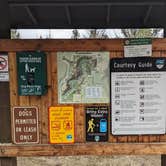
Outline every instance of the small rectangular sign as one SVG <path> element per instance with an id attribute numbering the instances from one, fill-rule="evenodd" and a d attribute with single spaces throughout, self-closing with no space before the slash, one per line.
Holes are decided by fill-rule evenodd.
<path id="1" fill-rule="evenodd" d="M 8 65 L 8 55 L 6 54 L 1 54 L 0 57 L 0 82 L 8 82 L 9 80 Z"/>
<path id="2" fill-rule="evenodd" d="M 50 143 L 74 143 L 74 108 L 70 106 L 57 106 L 55 107 L 49 107 L 49 135 Z"/>
<path id="3" fill-rule="evenodd" d="M 152 39 L 146 38 L 140 38 L 136 39 L 129 39 L 125 40 L 124 47 L 124 56 L 127 57 L 139 57 L 152 56 Z"/>
<path id="4" fill-rule="evenodd" d="M 12 115 L 13 117 L 13 133 L 14 143 L 17 144 L 26 144 L 39 143 L 39 139 L 38 118 L 38 108 L 36 107 L 15 107 L 14 106 Z"/>
<path id="5" fill-rule="evenodd" d="M 108 113 L 109 107 L 107 106 L 87 106 L 85 107 L 86 117 L 86 141 L 99 142 L 109 141 L 108 140 Z"/>
<path id="6" fill-rule="evenodd" d="M 46 93 L 47 89 L 47 71 L 46 60 L 46 56 L 44 52 L 37 52 L 33 51 L 35 52 L 17 52 L 17 60 L 18 78 L 18 89 L 19 95 L 23 95 L 21 96 L 28 95 L 42 95 Z"/>

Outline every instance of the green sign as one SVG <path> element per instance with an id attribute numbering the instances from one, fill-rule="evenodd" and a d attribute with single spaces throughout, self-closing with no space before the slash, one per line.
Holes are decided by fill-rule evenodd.
<path id="1" fill-rule="evenodd" d="M 47 91 L 47 77 L 46 72 L 47 74 L 46 60 L 46 56 L 44 52 L 17 52 L 17 62 L 18 80 L 18 93 L 23 96 L 26 95 L 42 95 L 46 93 Z"/>
<path id="2" fill-rule="evenodd" d="M 147 45 L 152 44 L 152 39 L 148 38 L 138 38 L 136 39 L 129 39 L 125 40 L 125 46 L 132 45 Z"/>
<path id="3" fill-rule="evenodd" d="M 127 57 L 143 57 L 152 56 L 152 39 L 146 38 L 140 38 L 136 39 L 129 39 L 125 40 L 124 47 L 124 56 Z"/>

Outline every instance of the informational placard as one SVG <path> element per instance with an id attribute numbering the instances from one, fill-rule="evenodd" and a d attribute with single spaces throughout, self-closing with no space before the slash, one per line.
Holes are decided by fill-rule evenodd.
<path id="1" fill-rule="evenodd" d="M 74 143 L 74 108 L 70 106 L 61 106 L 63 107 L 58 106 L 56 107 L 49 107 L 49 137 L 50 143 Z"/>
<path id="2" fill-rule="evenodd" d="M 136 39 L 129 39 L 125 40 L 124 51 L 124 56 L 127 57 L 141 57 L 152 56 L 152 39 L 144 38 L 140 38 Z"/>
<path id="3" fill-rule="evenodd" d="M 6 54 L 0 54 L 0 82 L 5 82 L 9 81 L 9 77 L 8 66 L 8 55 Z"/>
<path id="4" fill-rule="evenodd" d="M 104 106 L 87 106 L 85 107 L 86 117 L 86 141 L 97 142 L 103 142 L 108 141 L 108 113 L 109 108 L 110 107 L 102 105 Z"/>
<path id="5" fill-rule="evenodd" d="M 38 126 L 39 122 L 38 117 L 38 108 L 36 107 L 14 107 L 13 110 L 12 114 L 13 120 L 13 140 L 15 144 L 32 144 L 39 143 L 39 130 Z"/>
<path id="6" fill-rule="evenodd" d="M 19 95 L 42 95 L 46 93 L 47 89 L 47 74 L 46 60 L 46 56 L 44 52 L 17 52 L 17 62 L 18 80 L 18 91 Z"/>
<path id="7" fill-rule="evenodd" d="M 57 55 L 58 77 L 58 99 L 59 103 L 108 103 L 110 102 L 109 98 L 110 94 L 109 85 L 109 76 L 110 78 L 109 69 L 109 52 L 104 52 L 100 51 L 102 52 L 58 52 Z"/>
<path id="8" fill-rule="evenodd" d="M 166 85 L 166 58 L 147 58 L 126 58 L 120 59 L 116 58 L 111 60 L 111 98 L 112 130 L 112 134 L 117 135 L 127 135 L 150 134 L 165 134 L 165 119 L 166 111 L 165 113 L 166 105 Z"/>

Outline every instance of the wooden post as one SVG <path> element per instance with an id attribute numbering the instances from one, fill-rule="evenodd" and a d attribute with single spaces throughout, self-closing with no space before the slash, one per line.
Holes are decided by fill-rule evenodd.
<path id="1" fill-rule="evenodd" d="M 163 37 L 166 38 L 166 26 L 164 29 L 164 33 Z"/>
<path id="2" fill-rule="evenodd" d="M 0 158 L 0 166 L 17 166 L 17 161 L 15 157 L 4 157 Z"/>
<path id="3" fill-rule="evenodd" d="M 0 113 L 0 121 L 1 119 L 0 126 L 0 131 L 1 129 L 0 136 L 0 142 L 6 143 L 11 142 L 11 137 L 10 112 L 10 102 L 9 87 L 9 83 L 7 82 L 0 82 L 0 89 L 2 90 L 0 94 L 0 98 L 1 102 L 0 107 L 1 112 Z M 5 0 L 1 0 L 0 3 L 0 18 L 1 22 L 0 29 L 0 38 L 9 39 L 10 39 L 10 25 L 9 10 L 9 6 L 7 1 Z M 5 157 L 1 157 L 0 160 L 0 166 L 15 166 L 17 165 L 16 158 Z"/>
<path id="4" fill-rule="evenodd" d="M 161 166 L 166 166 L 166 155 L 161 155 Z"/>

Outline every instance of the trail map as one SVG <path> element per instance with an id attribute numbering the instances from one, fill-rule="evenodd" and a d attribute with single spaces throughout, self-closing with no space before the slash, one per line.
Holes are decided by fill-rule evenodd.
<path id="1" fill-rule="evenodd" d="M 108 103 L 109 101 L 109 92 L 110 94 L 109 85 L 109 52 L 58 52 L 57 56 L 58 70 L 58 97 L 59 103 Z"/>

